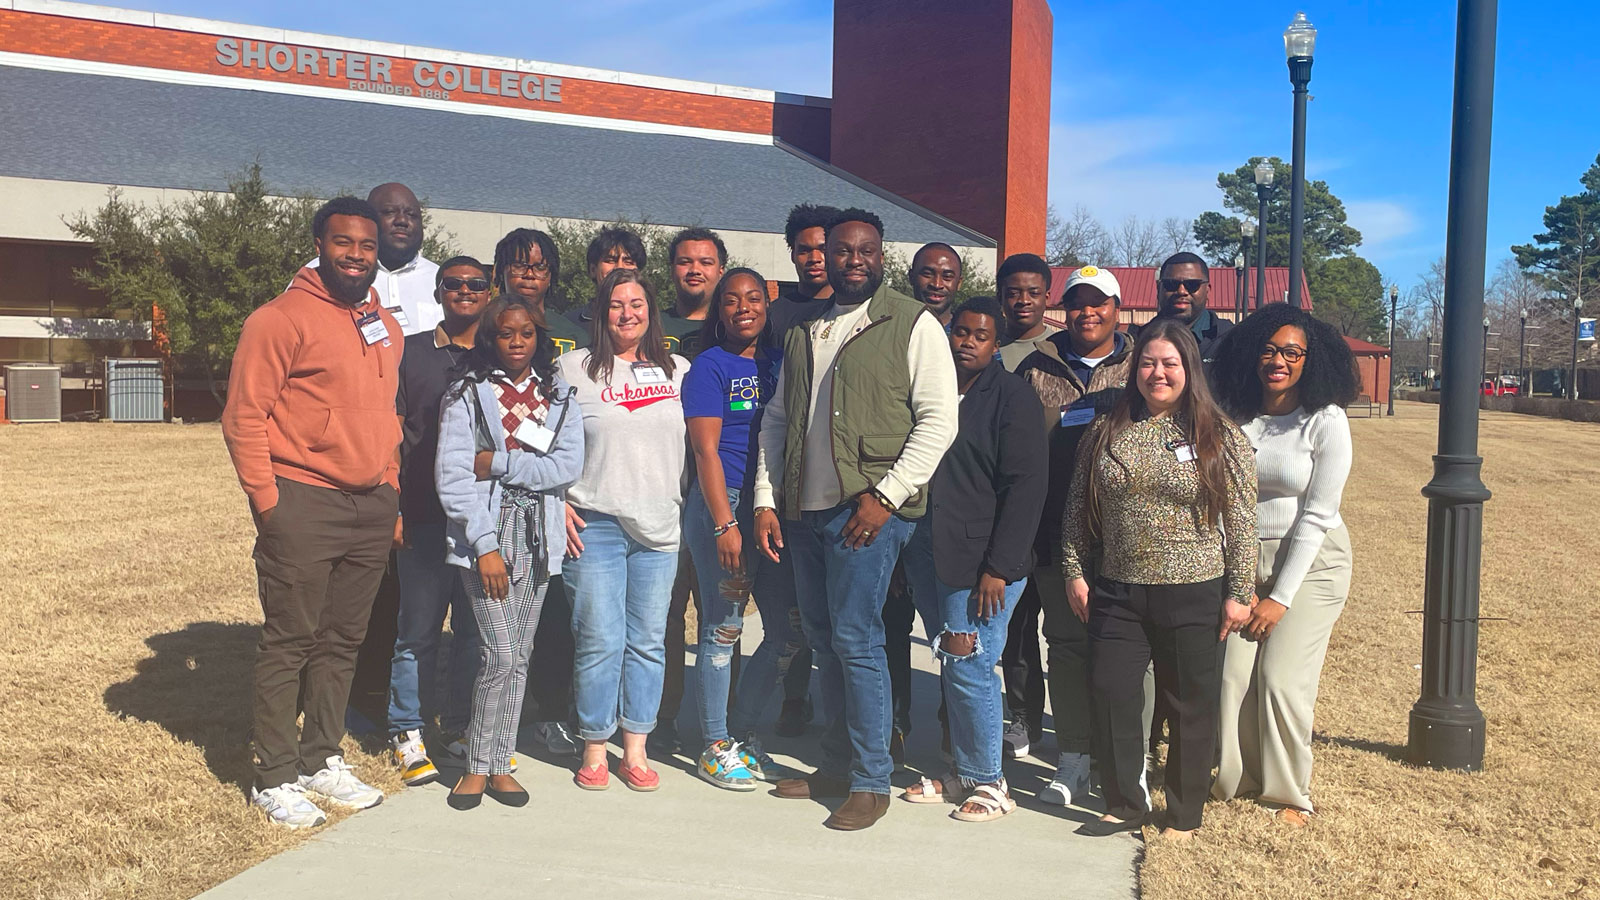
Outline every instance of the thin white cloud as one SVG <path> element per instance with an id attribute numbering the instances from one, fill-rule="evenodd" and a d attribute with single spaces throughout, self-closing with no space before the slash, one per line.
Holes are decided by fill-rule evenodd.
<path id="1" fill-rule="evenodd" d="M 1109 228 L 1130 215 L 1157 220 L 1170 216 L 1192 218 L 1205 210 L 1221 208 L 1221 196 L 1216 186 L 1217 173 L 1230 167 L 1217 161 L 1174 161 L 1169 158 L 1209 155 L 1209 150 L 1175 146 L 1182 137 L 1172 135 L 1171 119 L 1151 116 L 1074 122 L 1057 122 L 1052 125 L 1048 190 L 1051 203 L 1064 215 L 1081 204 Z"/>
<path id="2" fill-rule="evenodd" d="M 1409 206 L 1398 200 L 1374 199 L 1370 200 L 1346 200 L 1345 205 L 1348 223 L 1361 232 L 1364 241 L 1358 251 L 1369 257 L 1397 251 L 1396 242 L 1408 237 L 1416 232 L 1419 222 L 1416 214 Z"/>

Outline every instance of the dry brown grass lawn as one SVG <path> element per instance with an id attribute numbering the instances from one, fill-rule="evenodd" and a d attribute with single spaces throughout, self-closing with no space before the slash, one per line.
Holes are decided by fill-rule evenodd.
<path id="1" fill-rule="evenodd" d="M 174 898 L 191 896 L 300 839 L 267 827 L 244 803 L 249 670 L 259 617 L 249 553 L 253 532 L 216 427 L 102 425 L 0 427 L 0 604 L 12 621 L 0 638 L 0 898 Z M 1398 762 L 1417 685 L 1421 596 L 1425 505 L 1417 490 L 1429 478 L 1436 407 L 1407 404 L 1397 420 L 1355 421 L 1357 461 L 1345 508 L 1358 555 L 1355 589 L 1330 653 L 1319 710 L 1315 794 L 1321 814 L 1306 832 L 1288 833 L 1249 803 L 1211 804 L 1203 834 L 1188 847 L 1151 846 L 1141 882 L 1146 895 L 1157 900 L 1215 897 L 1507 898 L 1600 897 L 1600 722 L 1590 705 L 1600 686 L 1591 567 L 1600 543 L 1589 521 L 1600 500 L 1600 427 L 1487 412 L 1482 429 L 1486 480 L 1496 495 L 1487 508 L 1483 614 L 1508 618 L 1483 626 L 1479 697 L 1489 721 L 1487 771 L 1473 776 L 1418 770 Z M 388 768 L 347 742 L 350 758 L 388 790 L 398 786 Z"/>
<path id="2" fill-rule="evenodd" d="M 1351 597 L 1332 639 L 1317 709 L 1313 795 L 1319 814 L 1303 833 L 1283 829 L 1251 802 L 1210 803 L 1203 833 L 1187 847 L 1151 841 L 1141 879 L 1143 893 L 1154 900 L 1278 897 L 1357 898 L 1600 898 L 1600 720 L 1592 706 L 1600 688 L 1594 562 L 1600 554 L 1600 531 L 1592 525 L 1600 500 L 1600 426 L 1486 412 L 1480 429 L 1485 482 L 1495 495 L 1485 508 L 1481 615 L 1505 619 L 1482 624 L 1478 700 L 1488 720 L 1485 771 L 1472 775 L 1427 771 L 1402 763 L 1408 713 L 1419 688 L 1420 618 L 1407 612 L 1422 608 L 1426 502 L 1418 490 L 1430 478 L 1438 407 L 1403 403 L 1396 419 L 1353 420 L 1356 459 L 1343 507 L 1357 557 Z"/>
<path id="3" fill-rule="evenodd" d="M 0 605 L 10 622 L 0 635 L 0 861 L 0 898 L 172 898 L 193 896 L 298 840 L 268 826 L 246 805 L 249 674 L 260 616 L 250 555 L 252 527 L 217 426 L 81 425 L 0 427 Z M 392 770 L 347 742 L 347 756 L 388 791 L 399 786 Z"/>

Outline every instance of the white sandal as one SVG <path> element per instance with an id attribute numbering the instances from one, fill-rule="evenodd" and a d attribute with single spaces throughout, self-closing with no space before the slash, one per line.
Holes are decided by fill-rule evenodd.
<path id="1" fill-rule="evenodd" d="M 968 822 L 988 822 L 999 818 L 1016 809 L 1017 804 L 1009 795 L 1008 785 L 1003 779 L 998 785 L 986 784 L 977 785 L 972 791 L 950 815 L 955 820 Z M 981 807 L 981 812 L 966 812 L 961 808 L 971 804 Z"/>
<path id="2" fill-rule="evenodd" d="M 949 779 L 933 779 L 923 776 L 918 784 L 906 789 L 901 795 L 901 799 L 918 804 L 936 804 L 949 802 L 944 787 L 944 782 Z"/>

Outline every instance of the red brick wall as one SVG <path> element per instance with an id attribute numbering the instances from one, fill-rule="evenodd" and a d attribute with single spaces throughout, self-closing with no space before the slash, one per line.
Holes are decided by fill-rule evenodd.
<path id="1" fill-rule="evenodd" d="M 1051 16 L 1045 0 L 835 0 L 831 163 L 999 241 L 1004 252 L 1043 249 L 1048 144 Z"/>
<path id="2" fill-rule="evenodd" d="M 217 61 L 217 35 L 213 35 L 0 9 L 0 51 L 130 65 L 185 72 L 243 77 L 275 82 L 347 88 L 350 79 L 258 68 L 222 65 Z M 561 102 L 536 101 L 456 90 L 449 95 L 454 101 L 759 134 L 772 134 L 775 104 L 752 100 L 623 85 L 562 77 Z M 412 59 L 392 58 L 391 83 L 420 94 L 422 87 L 413 79 Z"/>

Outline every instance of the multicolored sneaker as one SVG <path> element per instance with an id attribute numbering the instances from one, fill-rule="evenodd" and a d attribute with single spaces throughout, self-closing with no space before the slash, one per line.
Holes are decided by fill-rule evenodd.
<path id="1" fill-rule="evenodd" d="M 434 764 L 429 758 L 419 730 L 409 730 L 391 736 L 391 757 L 400 770 L 404 783 L 409 786 L 417 786 L 429 783 L 437 779 L 439 774 Z"/>
<path id="2" fill-rule="evenodd" d="M 757 779 L 742 759 L 738 744 L 726 738 L 709 745 L 700 756 L 697 771 L 700 778 L 717 787 L 737 791 L 752 791 L 758 787 Z"/>

